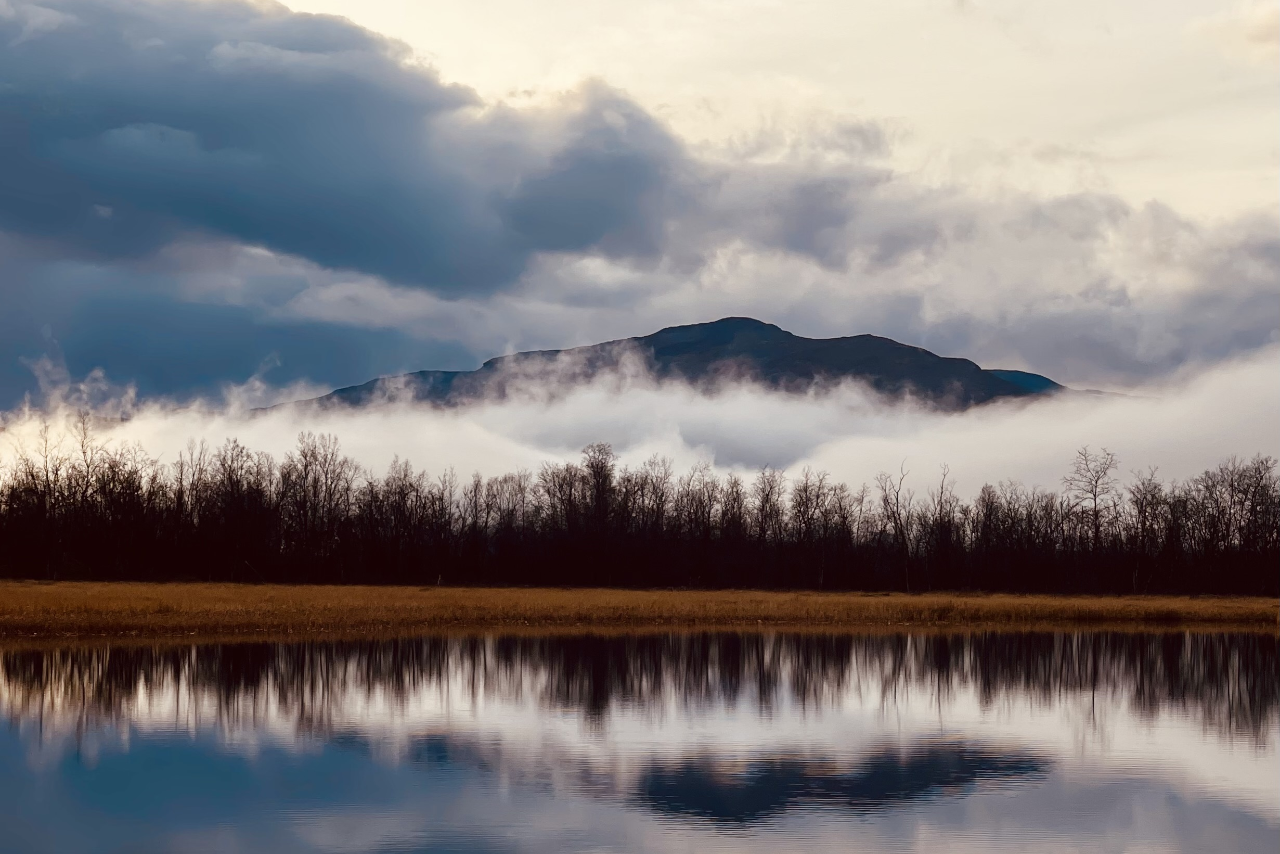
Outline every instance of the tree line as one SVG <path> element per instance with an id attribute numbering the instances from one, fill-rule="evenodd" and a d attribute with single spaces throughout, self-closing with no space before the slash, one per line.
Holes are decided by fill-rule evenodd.
<path id="1" fill-rule="evenodd" d="M 908 485 L 905 471 L 854 489 L 810 468 L 792 477 L 768 467 L 749 477 L 717 474 L 707 462 L 679 474 L 665 457 L 625 467 L 606 443 L 589 445 L 578 462 L 546 463 L 538 470 L 460 480 L 451 470 L 433 478 L 398 459 L 379 477 L 342 454 L 335 437 L 305 433 L 281 461 L 231 440 L 216 449 L 193 443 L 172 463 L 161 463 L 137 445 L 114 447 L 96 440 L 84 416 L 72 443 L 56 442 L 46 427 L 34 447 L 21 447 L 0 469 L 0 575 L 11 578 L 576 586 L 801 588 L 843 590 L 968 590 L 1077 593 L 1224 593 L 1277 595 L 1280 583 L 1280 480 L 1273 457 L 1232 458 L 1184 482 L 1165 482 L 1152 470 L 1121 483 L 1115 454 L 1080 449 L 1056 492 L 1009 482 L 984 486 L 968 501 L 958 497 L 945 466 L 932 487 L 918 495 Z"/>

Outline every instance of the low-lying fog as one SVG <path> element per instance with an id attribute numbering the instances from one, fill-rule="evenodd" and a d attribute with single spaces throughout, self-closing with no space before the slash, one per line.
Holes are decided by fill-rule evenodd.
<path id="1" fill-rule="evenodd" d="M 1123 474 L 1155 466 L 1166 480 L 1187 478 L 1231 455 L 1280 454 L 1280 346 L 1248 358 L 1124 397 L 1078 394 L 989 405 L 955 415 L 912 403 L 889 404 L 854 384 L 804 396 L 788 395 L 737 382 L 708 395 L 678 383 L 658 383 L 633 373 L 606 377 L 567 392 L 529 386 L 519 397 L 449 410 L 392 401 L 362 410 L 285 408 L 254 413 L 243 404 L 246 389 L 229 389 L 224 403 L 182 407 L 165 401 L 135 403 L 128 394 L 100 397 L 95 408 L 105 416 L 129 415 L 126 420 L 100 419 L 102 437 L 114 444 L 135 442 L 163 461 L 173 461 L 191 439 L 217 445 L 230 437 L 280 457 L 292 447 L 300 430 L 335 434 L 347 454 L 378 473 L 397 455 L 434 474 L 447 468 L 490 475 L 575 457 L 584 445 L 601 440 L 612 444 L 624 463 L 635 464 L 656 453 L 671 457 L 679 470 L 706 459 L 722 470 L 772 466 L 796 472 L 809 465 L 854 485 L 872 480 L 879 471 L 909 470 L 908 484 L 920 490 L 932 486 L 945 462 L 961 495 L 973 494 L 983 483 L 1010 479 L 1054 489 L 1079 446 L 1105 447 L 1119 455 Z M 67 387 L 52 395 L 56 405 L 6 412 L 0 434 L 0 460 L 11 459 L 21 445 L 34 451 L 42 421 L 71 448 L 70 428 L 83 390 Z M 312 395 L 294 388 L 280 394 L 285 399 Z"/>

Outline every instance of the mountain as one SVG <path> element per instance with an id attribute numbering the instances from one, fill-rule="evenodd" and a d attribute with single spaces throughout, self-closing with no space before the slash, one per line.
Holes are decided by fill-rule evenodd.
<path id="1" fill-rule="evenodd" d="M 531 351 L 490 359 L 474 371 L 426 371 L 376 379 L 360 385 L 343 388 L 309 402 L 324 405 L 363 405 L 389 396 L 452 406 L 507 395 L 536 381 L 567 385 L 588 381 L 600 373 L 640 365 L 660 379 L 680 379 L 708 389 L 725 380 L 746 378 L 778 390 L 802 392 L 812 387 L 852 379 L 864 382 L 879 392 L 895 398 L 910 394 L 947 408 L 960 409 L 998 399 L 1031 396 L 1064 388 L 1046 377 L 1025 372 L 984 370 L 969 359 L 942 357 L 927 350 L 873 335 L 813 339 L 797 336 L 777 326 L 749 318 L 731 317 L 712 322 L 665 328 L 654 334 L 565 350 Z"/>
<path id="2" fill-rule="evenodd" d="M 1017 385 L 1030 392 L 1038 394 L 1047 393 L 1053 393 L 1068 390 L 1066 387 L 1042 375 L 1016 370 L 988 369 L 987 372 Z"/>

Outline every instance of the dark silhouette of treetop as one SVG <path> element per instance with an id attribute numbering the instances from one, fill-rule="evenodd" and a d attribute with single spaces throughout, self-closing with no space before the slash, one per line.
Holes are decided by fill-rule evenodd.
<path id="1" fill-rule="evenodd" d="M 1122 486 L 1114 453 L 1080 448 L 1058 494 L 1009 482 L 983 486 L 970 501 L 957 496 L 947 467 L 921 500 L 909 486 L 906 467 L 855 490 L 809 468 L 792 477 L 767 467 L 747 481 L 735 473 L 721 475 L 705 462 L 678 476 L 669 459 L 654 457 L 636 466 L 623 465 L 609 444 L 588 444 L 579 462 L 546 462 L 536 474 L 528 471 L 460 480 L 450 469 L 433 478 L 397 458 L 380 477 L 342 454 L 335 437 L 305 433 L 281 462 L 230 439 L 217 450 L 193 442 L 172 464 L 162 464 L 137 446 L 111 447 L 94 439 L 90 419 L 78 420 L 68 450 L 46 428 L 0 472 L 0 574 L 13 578 L 202 580 L 421 584 L 544 585 L 1087 592 L 1277 593 L 1280 556 L 1280 486 L 1272 457 L 1231 458 L 1185 482 L 1163 483 L 1152 469 Z"/>

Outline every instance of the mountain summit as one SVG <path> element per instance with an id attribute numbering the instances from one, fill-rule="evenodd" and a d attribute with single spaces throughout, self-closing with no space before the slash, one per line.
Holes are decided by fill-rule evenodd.
<path id="1" fill-rule="evenodd" d="M 1001 398 L 1026 397 L 1064 388 L 1048 378 L 1026 372 L 985 370 L 968 359 L 943 357 L 924 349 L 869 334 L 818 340 L 795 335 L 775 325 L 744 317 L 730 317 L 711 322 L 665 328 L 650 335 L 563 350 L 531 351 L 490 359 L 474 371 L 422 371 L 341 388 L 312 402 L 324 405 L 363 405 L 389 396 L 452 406 L 505 395 L 524 385 L 539 381 L 567 385 L 588 381 L 604 372 L 640 365 L 659 379 L 679 379 L 700 387 L 710 387 L 727 380 L 746 379 L 774 389 L 798 392 L 851 379 L 864 382 L 881 394 L 893 397 L 911 395 L 950 409 L 959 409 Z"/>

